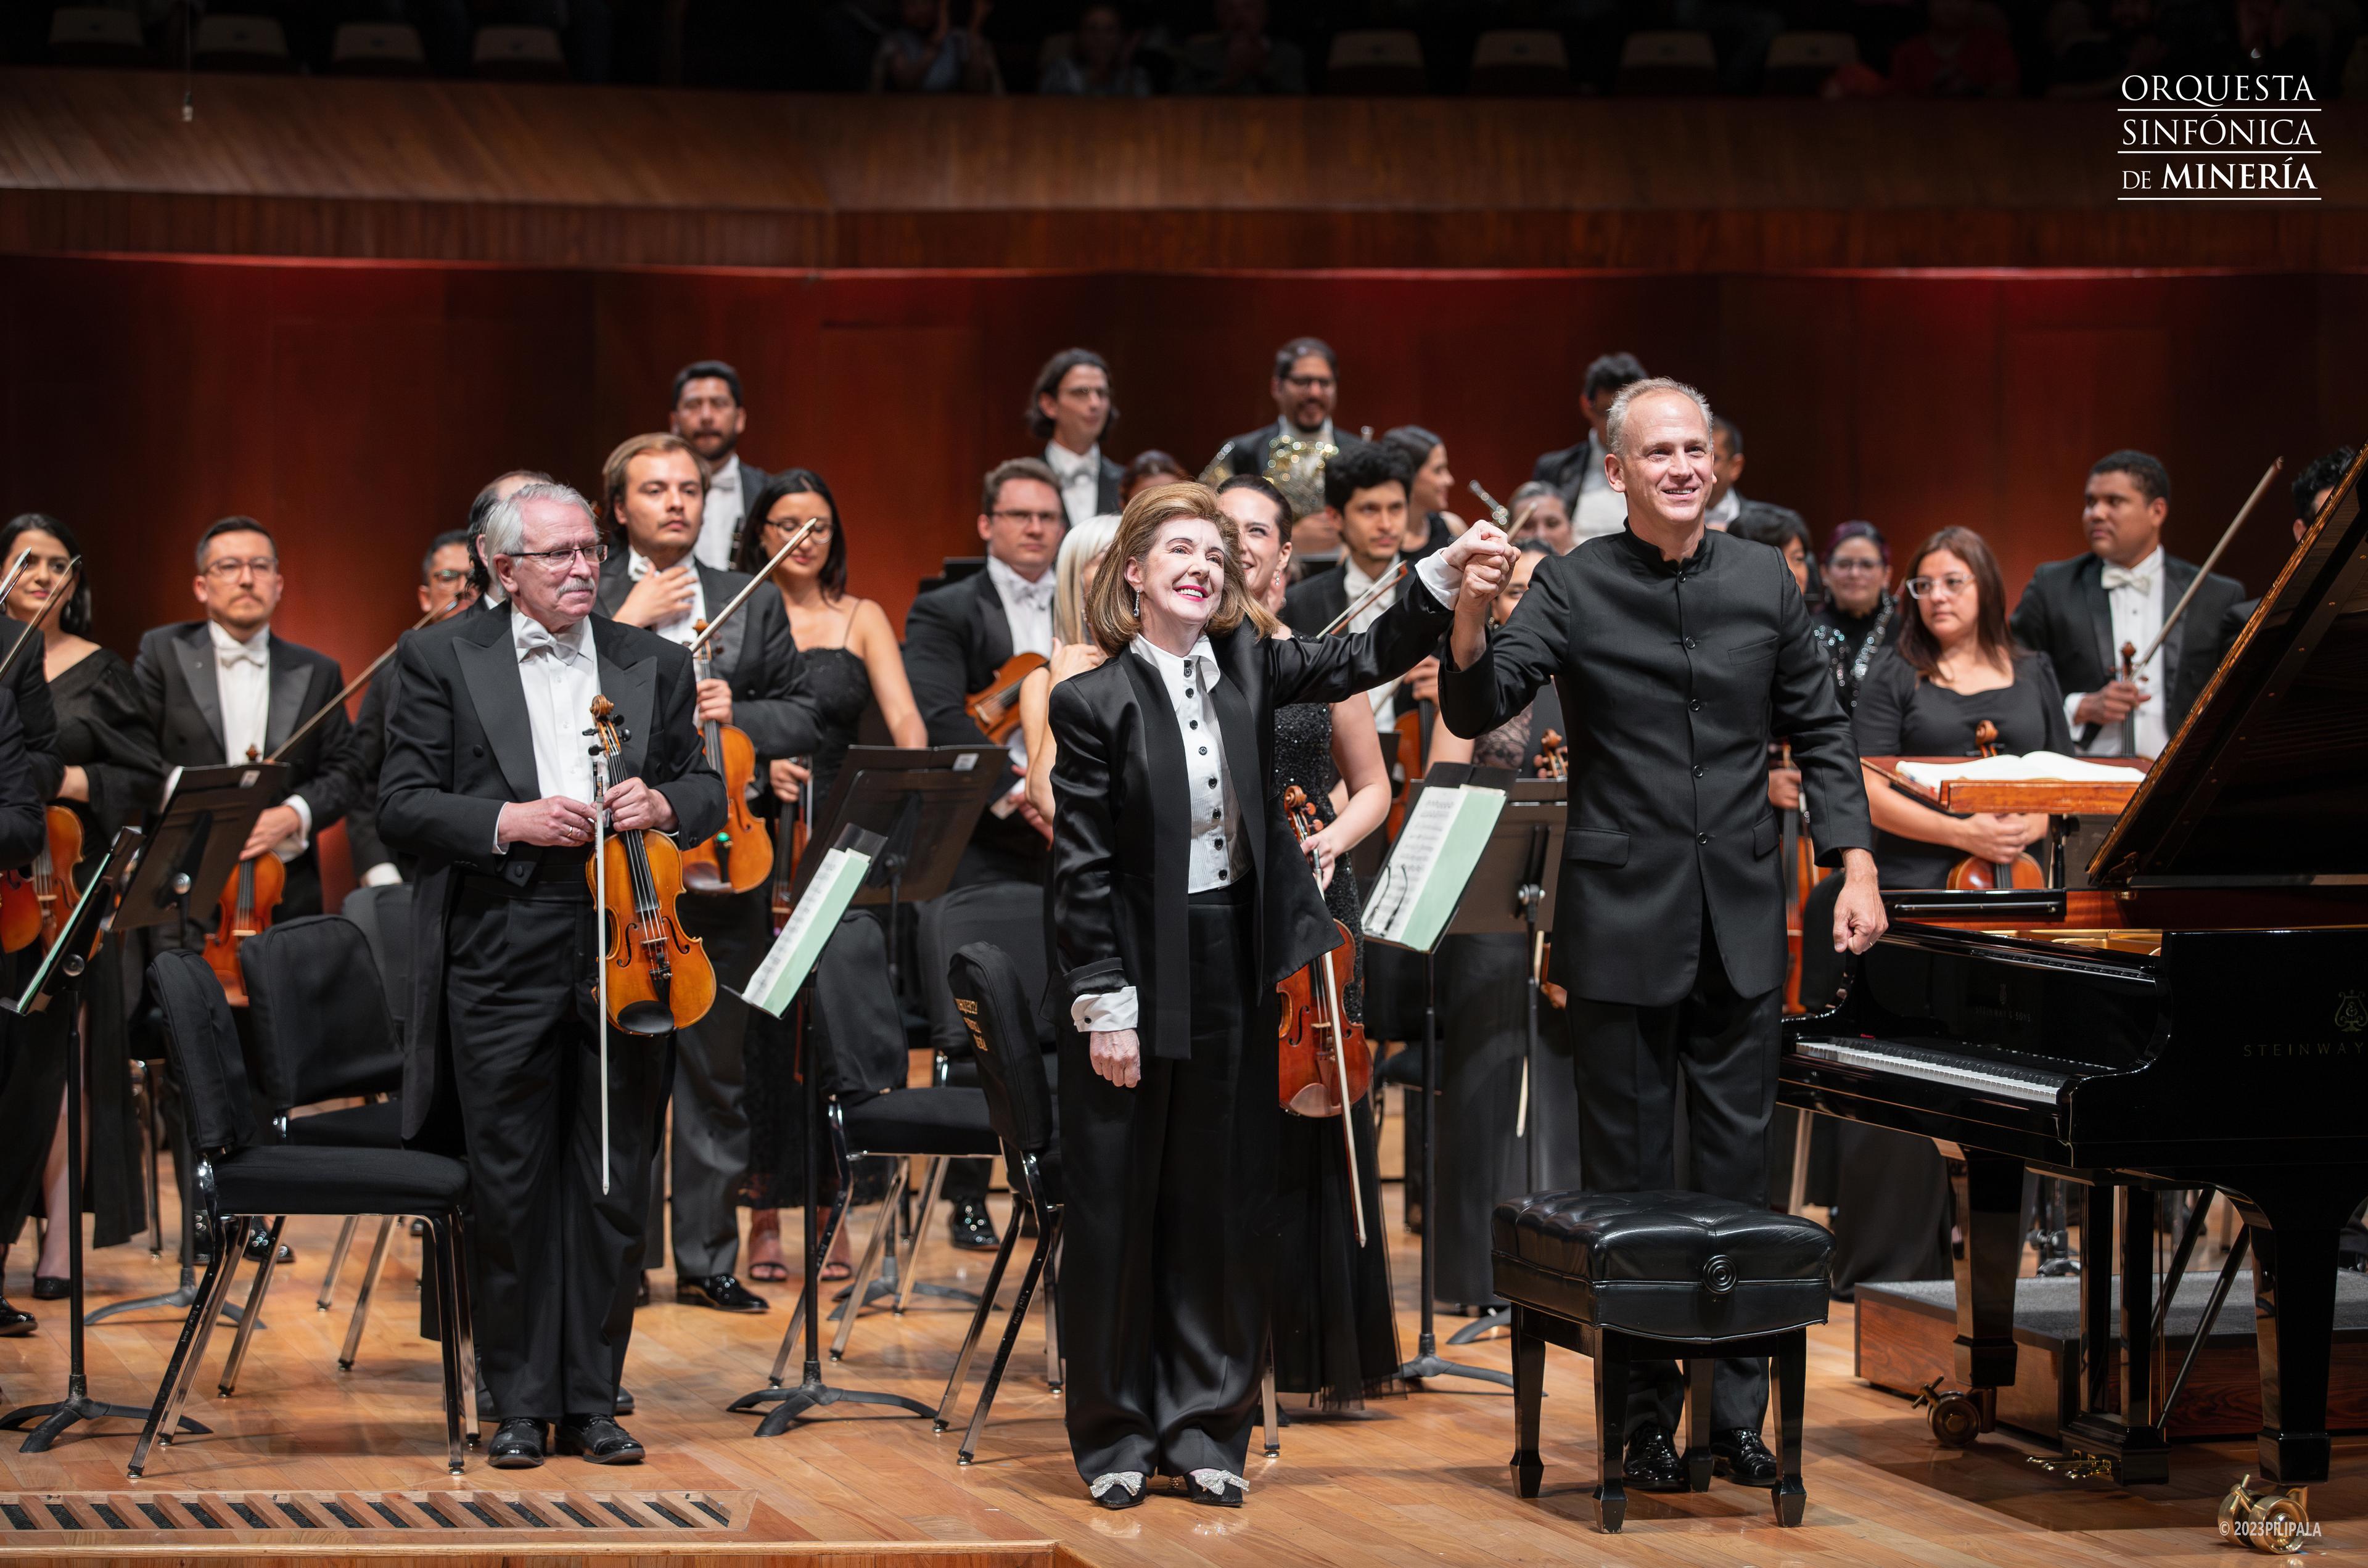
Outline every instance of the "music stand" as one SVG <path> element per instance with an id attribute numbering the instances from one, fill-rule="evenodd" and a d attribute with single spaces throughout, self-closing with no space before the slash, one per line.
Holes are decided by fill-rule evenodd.
<path id="1" fill-rule="evenodd" d="M 1527 779 L 1514 782 L 1449 928 L 1452 934 L 1493 935 L 1518 933 L 1523 935 L 1526 1005 L 1521 1123 L 1528 1189 L 1538 1190 L 1539 1176 L 1536 1096 L 1542 990 L 1535 957 L 1540 936 L 1550 934 L 1566 820 L 1566 782 L 1556 779 Z M 1509 1321 L 1509 1307 L 1483 1313 L 1450 1336 L 1451 1346 L 1471 1343 Z"/>
<path id="2" fill-rule="evenodd" d="M 154 821 L 110 923 L 114 931 L 127 931 L 175 922 L 178 937 L 185 938 L 190 903 L 196 889 L 220 889 L 230 880 L 257 816 L 287 793 L 291 769 L 289 764 L 259 762 L 176 768 L 167 778 L 165 801 Z M 86 1321 L 93 1325 L 122 1314 L 154 1308 L 186 1309 L 197 1300 L 188 1212 L 185 1202 L 178 1285 L 170 1292 L 117 1302 L 90 1314 Z M 221 1315 L 233 1324 L 241 1320 L 241 1309 L 225 1302 Z M 153 1105 L 158 1085 L 152 1081 L 148 1092 Z"/>
<path id="3" fill-rule="evenodd" d="M 855 842 L 853 833 L 875 834 L 881 842 L 869 872 L 850 901 L 851 906 L 886 906 L 891 987 L 894 990 L 894 912 L 904 898 L 930 899 L 945 893 L 980 814 L 1008 786 L 1002 747 L 970 746 L 910 750 L 851 747 L 823 812 L 824 829 L 809 836 L 810 852 L 793 880 L 793 901 L 803 898 L 823 858 L 811 846 Z M 902 1394 L 836 1388 L 822 1381 L 820 1356 L 820 1228 L 817 1218 L 819 1151 L 825 1133 L 814 1082 L 820 1072 L 813 1043 L 813 973 L 809 971 L 798 997 L 801 1121 L 805 1131 L 803 1157 L 804 1260 L 802 1309 L 787 1326 L 766 1387 L 734 1400 L 728 1409 L 744 1413 L 779 1400 L 755 1431 L 758 1437 L 775 1437 L 802 1416 L 836 1403 L 879 1404 L 933 1417 L 935 1410 Z M 800 1384 L 788 1388 L 780 1381 L 800 1330 L 805 1339 Z M 849 1300 L 850 1313 L 864 1304 Z"/>

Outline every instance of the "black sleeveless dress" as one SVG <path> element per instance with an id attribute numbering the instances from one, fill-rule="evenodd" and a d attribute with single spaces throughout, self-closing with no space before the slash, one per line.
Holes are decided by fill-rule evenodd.
<path id="1" fill-rule="evenodd" d="M 1366 1398 L 1403 1392 L 1395 1374 L 1400 1361 L 1377 1176 L 1376 1093 L 1359 1104 L 1346 1119 L 1355 1142 L 1369 1243 L 1360 1249 L 1355 1240 L 1340 1122 L 1286 1115 L 1281 1118 L 1277 1166 L 1277 1274 L 1273 1312 L 1276 1385 L 1280 1392 L 1310 1395 L 1323 1410 L 1356 1410 Z M 1276 712 L 1274 811 L 1284 785 L 1301 784 L 1327 826 L 1335 818 L 1328 793 L 1339 778 L 1331 754 L 1331 710 L 1323 703 L 1286 706 Z M 1348 1017 L 1361 1021 L 1363 966 L 1360 891 L 1351 867 L 1338 860 L 1325 899 L 1333 917 L 1347 925 L 1357 950 L 1354 980 L 1342 998 Z"/>

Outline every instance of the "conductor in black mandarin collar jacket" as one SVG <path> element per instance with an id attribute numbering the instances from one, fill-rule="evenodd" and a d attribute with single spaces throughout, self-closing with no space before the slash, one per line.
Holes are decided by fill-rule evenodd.
<path id="1" fill-rule="evenodd" d="M 1713 458 L 1710 408 L 1698 391 L 1656 378 L 1624 387 L 1606 420 L 1606 476 L 1627 501 L 1627 527 L 1541 564 L 1509 621 L 1491 640 L 1485 608 L 1460 607 L 1440 683 L 1440 717 L 1456 734 L 1476 737 L 1523 709 L 1543 681 L 1555 680 L 1569 727 L 1569 817 L 1554 918 L 1554 978 L 1565 987 L 1583 1112 L 1580 1169 L 1588 1190 L 1613 1192 L 1673 1188 L 1672 1124 L 1682 1073 L 1694 1190 L 1763 1204 L 1786 954 L 1780 881 L 1770 865 L 1780 831 L 1765 789 L 1770 733 L 1791 736 L 1824 865 L 1844 868 L 1832 942 L 1862 952 L 1884 929 L 1858 756 L 1800 592 L 1776 550 L 1704 528 Z M 1673 1361 L 1634 1362 L 1626 1423 L 1628 1482 L 1650 1489 L 1683 1489 L 1685 1475 L 1670 1443 L 1683 1388 Z M 1737 1481 L 1772 1485 L 1778 1466 L 1759 1437 L 1768 1392 L 1765 1361 L 1722 1361 L 1713 1386 L 1714 1449 Z"/>

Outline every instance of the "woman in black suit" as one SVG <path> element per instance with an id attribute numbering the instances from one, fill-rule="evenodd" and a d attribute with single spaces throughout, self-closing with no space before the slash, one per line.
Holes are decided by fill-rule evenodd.
<path id="1" fill-rule="evenodd" d="M 1071 1028 L 1061 1051 L 1059 1111 L 1068 1205 L 1060 1307 L 1068 1346 L 1067 1424 L 1078 1473 L 1105 1507 L 1139 1503 L 1149 1474 L 1188 1475 L 1195 1502 L 1236 1506 L 1268 1342 L 1277 1120 L 1274 985 L 1336 944 L 1332 921 L 1269 787 L 1276 710 L 1295 701 L 1338 699 L 1396 678 L 1436 646 L 1456 595 L 1492 597 L 1503 568 L 1501 534 L 1475 528 L 1417 569 L 1417 580 L 1368 632 L 1313 642 L 1267 637 L 1250 609 L 1235 527 L 1206 486 L 1187 483 L 1147 489 L 1130 502 L 1087 602 L 1088 629 L 1110 659 L 1053 687 L 1054 829 L 1050 891 Z"/>

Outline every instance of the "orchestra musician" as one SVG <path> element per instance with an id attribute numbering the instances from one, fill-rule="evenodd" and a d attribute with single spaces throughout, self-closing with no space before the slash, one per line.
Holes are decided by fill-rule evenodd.
<path id="1" fill-rule="evenodd" d="M 370 679 L 355 720 L 356 770 L 364 786 L 345 819 L 352 864 L 362 886 L 384 885 L 405 881 L 407 858 L 388 848 L 378 832 L 376 786 L 385 753 L 387 715 L 397 685 L 398 669 L 390 660 Z M 471 531 L 463 528 L 437 535 L 423 558 L 417 596 L 420 613 L 439 612 L 439 617 L 466 610 L 476 599 Z"/>
<path id="2" fill-rule="evenodd" d="M 1274 985 L 1334 946 L 1336 933 L 1287 820 L 1272 808 L 1276 710 L 1296 700 L 1340 700 L 1395 676 L 1429 651 L 1449 620 L 1446 603 L 1496 592 L 1504 546 L 1494 528 L 1475 528 L 1418 569 L 1420 579 L 1369 632 L 1314 641 L 1266 637 L 1252 618 L 1235 526 L 1206 486 L 1181 483 L 1142 492 L 1129 506 L 1087 602 L 1088 626 L 1109 660 L 1053 687 L 1054 864 L 1052 881 L 1061 996 L 1073 1027 L 1061 1050 L 1059 1111 L 1068 1202 L 1059 1293 L 1067 1361 L 1066 1416 L 1076 1466 L 1095 1499 L 1113 1509 L 1141 1502 L 1149 1474 L 1188 1474 L 1196 1502 L 1236 1506 L 1268 1340 L 1277 1121 Z"/>
<path id="3" fill-rule="evenodd" d="M 1904 608 L 1890 587 L 1891 559 L 1884 535 L 1871 522 L 1853 520 L 1839 525 L 1827 538 L 1821 575 L 1827 598 L 1815 612 L 1817 622 L 1832 634 L 1827 643 L 1837 663 L 1838 689 L 1845 712 L 1853 712 L 1861 687 L 1875 658 L 1896 642 L 1905 623 Z"/>
<path id="4" fill-rule="evenodd" d="M 1884 929 L 1858 759 L 1801 594 L 1774 550 L 1706 529 L 1702 517 L 1712 480 L 1711 410 L 1700 392 L 1675 381 L 1651 378 L 1624 386 L 1603 415 L 1604 480 L 1627 506 L 1626 528 L 1538 565 L 1518 608 L 1492 639 L 1486 601 L 1458 604 L 1449 661 L 1438 680 L 1443 722 L 1456 733 L 1476 738 L 1520 711 L 1550 677 L 1559 686 L 1568 721 L 1569 819 L 1554 926 L 1553 980 L 1563 986 L 1581 1095 L 1583 1186 L 1603 1193 L 1674 1187 L 1674 1104 L 1682 1074 L 1693 1190 L 1764 1204 L 1786 948 L 1781 890 L 1769 866 L 1780 832 L 1766 790 L 1766 759 L 1772 733 L 1790 734 L 1819 832 L 1820 860 L 1845 868 L 1831 938 L 1861 952 Z M 1682 1490 L 1686 1471 L 1671 1444 L 1684 1385 L 1673 1361 L 1634 1362 L 1626 1431 L 1600 1440 L 1624 1440 L 1631 1485 Z M 1716 1462 L 1742 1483 L 1773 1485 L 1780 1467 L 1759 1435 L 1766 1407 L 1766 1362 L 1722 1360 L 1713 1385 Z"/>
<path id="5" fill-rule="evenodd" d="M 2343 447 L 2320 456 L 2304 467 L 2292 483 L 2291 493 L 2294 514 L 2291 526 L 2293 540 L 2298 544 L 2306 534 L 2356 457 L 2352 448 Z M 2181 661 L 2181 688 L 2172 699 L 2181 712 L 2191 707 L 2223 663 L 2260 603 L 2259 597 L 2238 600 L 2221 614 L 2209 652 Z"/>
<path id="6" fill-rule="evenodd" d="M 1589 430 L 1585 438 L 1574 445 L 1540 455 L 1534 465 L 1531 480 L 1552 485 L 1562 497 L 1565 514 L 1573 523 L 1575 539 L 1580 540 L 1619 532 L 1625 523 L 1622 500 L 1604 478 L 1606 464 L 1605 419 L 1613 402 L 1625 387 L 1645 378 L 1646 370 L 1633 354 L 1613 351 L 1590 361 L 1583 375 L 1579 408 Z"/>
<path id="7" fill-rule="evenodd" d="M 1069 348 L 1053 356 L 1041 369 L 1030 392 L 1025 421 L 1032 437 L 1044 443 L 1042 460 L 1057 477 L 1068 522 L 1073 528 L 1098 515 L 1119 511 L 1127 470 L 1110 459 L 1100 444 L 1118 419 L 1107 362 L 1098 354 L 1084 348 Z"/>
<path id="8" fill-rule="evenodd" d="M 1302 336 L 1283 344 L 1273 357 L 1269 391 L 1278 415 L 1271 423 L 1229 439 L 1220 447 L 1200 478 L 1212 484 L 1238 474 L 1263 475 L 1274 481 L 1291 502 L 1296 517 L 1304 521 L 1326 505 L 1319 479 L 1328 452 L 1340 447 L 1334 418 L 1338 389 L 1338 356 L 1320 337 Z M 1319 518 L 1293 537 L 1303 571 L 1311 563 L 1333 562 L 1338 549 L 1335 522 Z"/>
<path id="9" fill-rule="evenodd" d="M 709 476 L 700 531 L 693 551 L 702 565 L 719 569 L 729 567 L 736 552 L 749 505 L 768 476 L 738 455 L 738 443 L 746 427 L 746 414 L 741 380 L 735 369 L 723 361 L 709 359 L 685 366 L 675 376 L 668 429 L 696 452 Z"/>
<path id="10" fill-rule="evenodd" d="M 1852 719 L 1861 756 L 1971 756 L 1977 753 L 1976 727 L 1986 722 L 1995 726 L 1998 749 L 2011 755 L 2072 749 L 2062 696 L 2047 654 L 2020 647 L 2008 627 L 2002 575 L 1987 543 L 1973 529 L 1947 527 L 1928 539 L 1907 562 L 1906 589 L 1912 608 L 1896 643 L 1870 665 Z M 1836 1121 L 1834 1288 L 1848 1292 L 1859 1282 L 1948 1278 L 1952 1209 L 1944 1165 L 1929 1139 L 1855 1120 Z M 1865 779 L 1882 887 L 1929 890 L 1945 886 L 1951 867 L 1968 856 L 1985 863 L 2009 862 L 2046 835 L 2045 813 L 1978 813 L 1959 817 L 1895 788 L 1869 770 Z M 1802 998 L 1809 1003 L 1812 983 L 1804 977 Z"/>
<path id="11" fill-rule="evenodd" d="M 473 1185 L 472 1299 L 484 1384 L 500 1424 L 487 1452 L 497 1469 L 539 1465 L 554 1420 L 559 1449 L 600 1462 L 638 1461 L 643 1449 L 611 1415 L 630 1336 L 655 1144 L 665 1112 L 670 1041 L 621 1035 L 609 1040 L 608 1085 L 616 1114 L 603 1126 L 597 1031 L 595 913 L 586 871 L 594 834 L 593 774 L 586 732 L 596 695 L 610 699 L 626 736 L 621 765 L 601 801 L 616 830 L 655 829 L 688 846 L 712 837 L 725 817 L 721 780 L 703 756 L 690 658 L 666 639 L 593 613 L 604 547 L 590 506 L 565 485 L 529 483 L 491 511 L 484 540 L 507 604 L 405 634 L 399 646 L 402 699 L 393 708 L 381 791 L 381 828 L 390 846 L 419 856 L 421 872 L 412 907 L 414 968 L 403 1099 L 405 1142 L 464 1154 Z"/>
<path id="12" fill-rule="evenodd" d="M 535 470 L 511 470 L 488 482 L 472 499 L 466 525 L 473 583 L 477 592 L 472 608 L 492 610 L 503 601 L 503 592 L 495 578 L 482 542 L 486 522 L 494 507 L 529 483 L 553 483 L 552 475 Z"/>
<path id="13" fill-rule="evenodd" d="M 83 868 L 54 864 L 51 875 L 78 887 L 120 828 L 136 821 L 159 795 L 165 770 L 144 717 L 130 665 L 120 655 L 92 642 L 92 597 L 86 575 L 69 579 L 67 567 L 82 551 L 73 529 L 53 517 L 26 513 L 0 528 L 0 561 L 33 552 L 6 605 L 9 638 L 48 610 L 40 639 L 17 655 L 20 664 L 42 671 L 54 709 L 61 776 L 51 800 L 73 813 L 81 835 Z M 130 1078 L 129 1019 L 142 983 L 136 964 L 127 963 L 121 937 L 98 948 L 82 986 L 85 1076 L 85 1202 L 94 1218 L 92 1245 L 113 1245 L 139 1231 L 145 1220 L 141 1140 Z M 0 1072 L 0 1261 L 39 1190 L 46 1215 L 63 1216 L 68 1200 L 63 1094 L 67 1061 L 62 1018 L 46 1013 L 24 1019 L 10 1014 L 13 1050 Z M 54 1221 L 45 1225 L 32 1284 L 35 1300 L 59 1300 L 68 1295 L 69 1226 Z M 0 1301 L 0 1335 L 30 1332 L 34 1319 Z M 38 944 L 20 956 L 38 959 L 43 949 Z M 68 896 L 62 880 L 53 897 Z"/>
<path id="14" fill-rule="evenodd" d="M 2146 651 L 2198 574 L 2196 565 L 2168 554 L 2160 540 L 2169 507 L 2170 480 L 2162 463 L 2146 453 L 2124 449 L 2100 458 L 2088 475 L 2081 517 L 2089 545 L 2086 554 L 2038 566 L 2010 617 L 2012 633 L 2018 644 L 2047 654 L 2066 694 L 2065 706 L 2075 742 L 2088 755 L 2158 756 L 2199 687 L 2181 677 L 2191 645 L 2200 659 L 2212 656 L 2214 627 L 2245 592 L 2237 580 L 2213 573 L 2154 654 L 2126 680 L 2119 674 L 2123 645 Z M 2124 721 L 2134 719 L 2132 737 L 2124 737 Z"/>
<path id="15" fill-rule="evenodd" d="M 763 1312 L 770 1303 L 739 1281 L 738 1192 L 749 1163 L 751 1133 L 743 1101 L 749 1007 L 726 1002 L 676 1035 L 670 1187 L 671 1241 L 677 1301 L 728 1312 Z M 681 437 L 657 432 L 628 438 L 613 449 L 603 467 L 604 505 L 621 545 L 601 567 L 596 609 L 623 625 L 644 630 L 684 647 L 750 583 L 747 574 L 710 566 L 693 553 L 702 538 L 707 465 Z M 780 594 L 759 590 L 708 642 L 710 674 L 696 684 L 696 722 L 729 726 L 746 733 L 756 756 L 755 786 L 761 788 L 771 762 L 814 752 L 821 733 L 819 710 L 805 687 L 803 662 Z M 741 892 L 687 891 L 677 908 L 687 931 L 703 941 L 719 983 L 735 990 L 746 983 L 769 945 L 769 875 Z"/>
<path id="16" fill-rule="evenodd" d="M 1323 480 L 1325 508 L 1320 517 L 1328 524 L 1341 549 L 1338 567 L 1307 574 L 1286 591 L 1281 617 L 1290 629 L 1308 637 L 1318 633 L 1379 585 L 1398 563 L 1406 520 L 1409 472 L 1402 452 L 1391 446 L 1351 439 L 1326 463 Z M 1413 711 L 1414 698 L 1408 686 L 1394 680 L 1368 694 L 1372 722 L 1378 730 L 1389 730 L 1402 711 Z M 1406 592 L 1403 583 L 1381 594 L 1348 622 L 1348 631 L 1361 631 L 1373 624 Z M 1294 527 L 1293 540 L 1317 518 L 1309 517 Z M 1426 673 L 1436 666 L 1417 666 Z"/>
<path id="17" fill-rule="evenodd" d="M 1440 549 L 1467 525 L 1452 509 L 1455 483 L 1442 439 L 1425 427 L 1407 424 L 1384 432 L 1380 441 L 1402 455 L 1409 476 L 1407 522 L 1401 542 L 1401 554 L 1414 561 Z"/>

